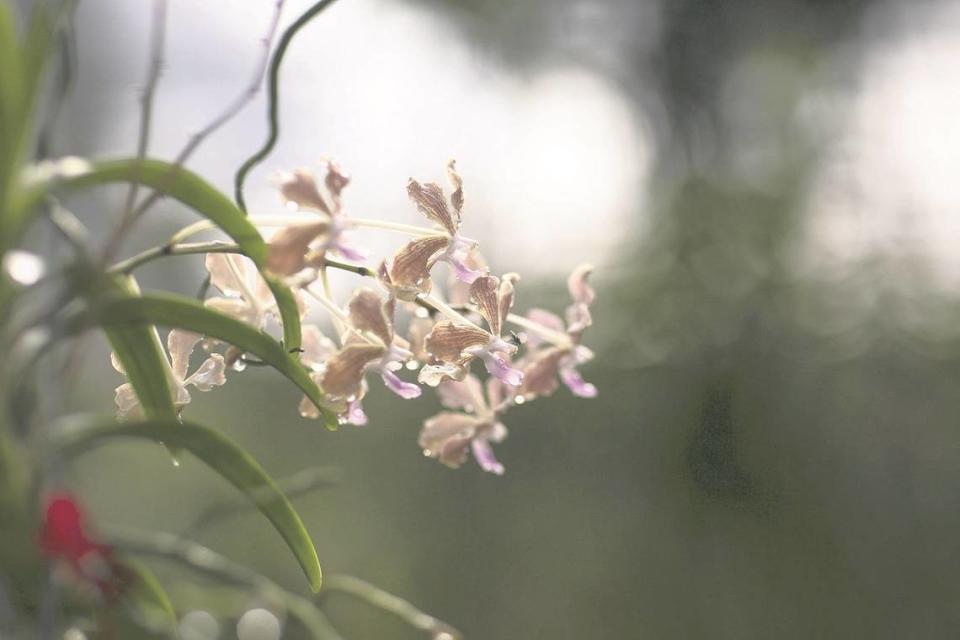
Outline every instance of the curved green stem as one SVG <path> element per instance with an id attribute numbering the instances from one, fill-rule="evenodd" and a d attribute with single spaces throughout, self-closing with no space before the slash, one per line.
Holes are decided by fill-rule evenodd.
<path id="1" fill-rule="evenodd" d="M 240 254 L 244 253 L 238 245 L 225 243 L 218 241 L 211 242 L 172 244 L 160 245 L 146 250 L 125 260 L 115 263 L 106 271 L 113 274 L 128 274 L 141 265 L 166 256 L 199 254 L 208 253 L 223 253 Z"/>
<path id="2" fill-rule="evenodd" d="M 243 187 L 247 174 L 266 157 L 273 149 L 279 136 L 279 109 L 278 105 L 279 91 L 279 73 L 281 64 L 293 37 L 317 15 L 336 0 L 319 0 L 287 28 L 282 35 L 275 52 L 270 62 L 268 96 L 268 118 L 269 134 L 262 147 L 247 159 L 240 167 L 235 175 L 234 186 L 234 198 L 240 209 L 246 211 L 246 205 L 243 195 Z"/>

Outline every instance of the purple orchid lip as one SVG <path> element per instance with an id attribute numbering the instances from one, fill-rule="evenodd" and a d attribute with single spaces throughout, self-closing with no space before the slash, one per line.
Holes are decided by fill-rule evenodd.
<path id="1" fill-rule="evenodd" d="M 482 359 L 486 369 L 489 373 L 508 385 L 514 387 L 518 387 L 522 384 L 523 378 L 523 373 L 518 369 L 510 367 L 506 360 L 492 352 L 489 348 L 485 349 L 475 349 L 473 354 Z"/>
<path id="2" fill-rule="evenodd" d="M 492 448 L 487 441 L 479 438 L 475 438 L 471 441 L 471 445 L 474 457 L 480 467 L 485 471 L 498 475 L 502 475 L 505 470 L 502 464 L 496 458 Z"/>
<path id="3" fill-rule="evenodd" d="M 368 420 L 367 416 L 364 411 L 360 399 L 353 399 L 348 403 L 348 407 L 346 415 L 347 421 L 351 424 L 358 426 L 362 426 L 367 424 Z"/>
<path id="4" fill-rule="evenodd" d="M 559 373 L 562 380 L 574 395 L 586 398 L 593 398 L 597 396 L 598 392 L 596 387 L 592 384 L 585 381 L 576 369 L 572 366 L 565 366 L 560 369 Z"/>
<path id="5" fill-rule="evenodd" d="M 360 262 L 367 259 L 368 255 L 366 252 L 352 247 L 348 244 L 342 241 L 338 241 L 331 246 L 331 250 L 335 251 L 342 257 L 353 262 Z"/>
<path id="6" fill-rule="evenodd" d="M 446 249 L 437 259 L 448 263 L 452 266 L 457 279 L 470 285 L 478 278 L 485 275 L 485 271 L 471 268 L 466 262 L 467 257 L 471 249 L 475 246 L 478 242 L 455 235 L 451 237 L 450 242 Z"/>
<path id="7" fill-rule="evenodd" d="M 386 386 L 397 395 L 405 399 L 413 399 L 418 397 L 422 394 L 422 390 L 418 385 L 403 381 L 391 371 L 382 366 L 379 372 Z"/>

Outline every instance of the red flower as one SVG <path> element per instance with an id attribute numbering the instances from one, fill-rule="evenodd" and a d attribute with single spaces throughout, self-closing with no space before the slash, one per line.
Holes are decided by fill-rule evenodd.
<path id="1" fill-rule="evenodd" d="M 112 556 L 112 550 L 109 546 L 98 543 L 89 536 L 84 515 L 73 496 L 68 493 L 53 493 L 47 498 L 44 520 L 40 533 L 39 543 L 42 550 L 49 558 L 63 562 L 80 581 L 95 588 L 103 597 L 110 599 L 118 595 L 122 587 L 122 574 Z"/>

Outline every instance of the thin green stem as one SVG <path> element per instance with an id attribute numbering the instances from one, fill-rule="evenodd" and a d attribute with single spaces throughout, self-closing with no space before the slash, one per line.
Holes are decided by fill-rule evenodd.
<path id="1" fill-rule="evenodd" d="M 243 194 L 243 187 L 247 175 L 252 169 L 266 158 L 273 149 L 279 136 L 279 73 L 282 62 L 294 36 L 316 16 L 336 0 L 320 0 L 313 5 L 284 31 L 270 62 L 268 81 L 268 121 L 269 131 L 268 136 L 262 147 L 247 159 L 240 167 L 236 173 L 234 183 L 234 197 L 240 209 L 246 212 L 246 205 Z"/>
<path id="2" fill-rule="evenodd" d="M 409 602 L 361 579 L 348 575 L 334 575 L 327 578 L 325 584 L 326 591 L 342 593 L 360 599 L 377 608 L 397 616 L 415 628 L 430 633 L 433 640 L 458 640 L 462 639 L 462 634 L 450 625 L 422 611 Z"/>
<path id="3" fill-rule="evenodd" d="M 139 531 L 126 529 L 111 531 L 109 537 L 110 544 L 121 551 L 136 555 L 146 555 L 173 562 L 189 569 L 237 587 L 251 588 L 282 605 L 317 639 L 342 640 L 327 618 L 310 600 L 284 589 L 269 579 L 195 542 L 168 533 Z"/>
<path id="4" fill-rule="evenodd" d="M 169 256 L 214 253 L 244 254 L 238 245 L 225 243 L 218 241 L 213 242 L 172 244 L 160 245 L 146 250 L 125 260 L 115 263 L 106 272 L 113 274 L 128 274 L 138 267 L 157 259 Z"/>

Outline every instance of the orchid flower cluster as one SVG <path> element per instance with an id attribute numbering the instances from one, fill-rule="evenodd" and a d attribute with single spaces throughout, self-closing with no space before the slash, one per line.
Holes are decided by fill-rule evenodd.
<path id="1" fill-rule="evenodd" d="M 448 194 L 440 185 L 409 180 L 406 191 L 411 201 L 432 226 L 422 227 L 349 217 L 342 196 L 351 179 L 335 162 L 326 162 L 321 180 L 306 168 L 279 175 L 276 181 L 282 201 L 291 215 L 251 218 L 268 239 L 267 271 L 292 287 L 303 320 L 300 359 L 341 424 L 364 425 L 368 419 L 362 405 L 371 377 L 379 377 L 389 390 L 404 400 L 421 397 L 424 387 L 434 388 L 446 410 L 426 420 L 417 440 L 425 455 L 453 468 L 462 465 L 471 454 L 484 471 L 503 474 L 490 444 L 504 440 L 508 432 L 501 419 L 510 407 L 556 392 L 562 382 L 576 397 L 596 397 L 597 389 L 582 378 L 577 368 L 591 360 L 594 354 L 580 342 L 592 321 L 590 309 L 595 293 L 588 283 L 590 265 L 576 266 L 567 281 L 571 300 L 564 318 L 536 307 L 523 315 L 512 313 L 520 277 L 514 273 L 493 275 L 476 242 L 460 232 L 465 201 L 463 183 L 452 160 L 447 164 Z M 264 332 L 280 320 L 271 290 L 251 260 L 237 252 L 208 253 L 204 263 L 216 294 L 203 301 L 206 306 Z M 236 348 L 175 328 L 167 337 L 174 402 L 179 410 L 190 401 L 188 386 L 204 392 L 225 383 L 227 370 L 242 371 L 249 359 Z M 360 265 L 369 255 L 353 238 L 359 228 L 381 229 L 415 236 L 373 267 Z M 342 304 L 333 299 L 326 275 L 329 268 L 344 269 L 369 279 Z M 117 388 L 116 401 L 119 418 L 140 417 L 140 407 L 128 383 Z M 331 339 L 317 324 L 305 322 L 316 307 L 329 315 L 335 334 Z M 190 355 L 200 342 L 212 352 L 191 374 Z M 308 419 L 320 416 L 318 407 L 305 396 L 299 413 Z M 416 382 L 400 377 L 403 370 L 417 372 Z"/>

